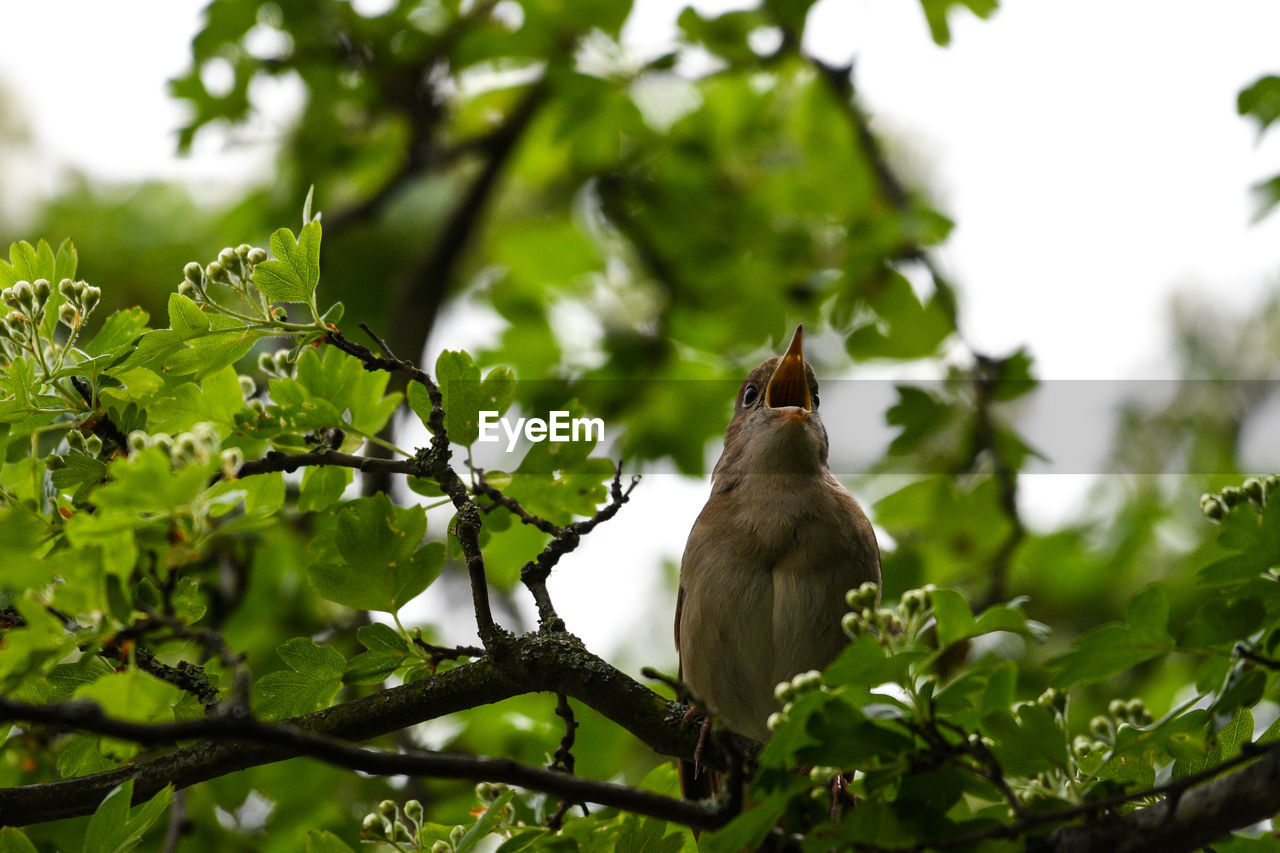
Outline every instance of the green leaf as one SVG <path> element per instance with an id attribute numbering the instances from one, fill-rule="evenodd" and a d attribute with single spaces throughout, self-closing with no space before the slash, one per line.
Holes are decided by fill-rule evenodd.
<path id="1" fill-rule="evenodd" d="M 338 511 L 334 539 L 337 561 L 313 566 L 310 573 L 313 586 L 325 597 L 354 608 L 379 610 L 393 613 L 424 589 L 438 576 L 444 560 L 444 544 L 435 541 L 418 548 L 426 530 L 426 517 L 421 507 L 402 508 L 393 505 L 385 494 L 350 502 Z"/>
<path id="2" fill-rule="evenodd" d="M 479 411 L 496 407 L 496 401 L 487 399 L 483 391 L 479 369 L 465 351 L 451 351 L 445 350 L 439 356 L 436 363 L 436 379 L 442 394 L 445 413 L 445 428 L 450 440 L 460 445 L 468 446 L 475 442 L 478 436 Z M 507 371 L 507 383 L 497 382 L 492 390 L 500 390 L 505 394 L 513 391 L 514 384 Z M 510 393 L 506 401 L 507 406 L 511 401 Z M 421 394 L 417 405 L 421 406 Z"/>
<path id="3" fill-rule="evenodd" d="M 357 639 L 359 643 L 371 652 L 383 652 L 401 654 L 408 654 L 409 646 L 404 637 L 388 625 L 381 623 L 375 623 L 370 625 L 362 626 L 357 630 Z"/>
<path id="4" fill-rule="evenodd" d="M 1175 645 L 1167 630 L 1170 603 L 1162 586 L 1152 585 L 1131 600 L 1126 608 L 1126 622 L 1103 625 L 1083 634 L 1076 642 L 1074 649 L 1050 662 L 1058 671 L 1053 680 L 1053 686 L 1060 688 L 1089 683 L 1109 677 L 1168 651 Z"/>
<path id="5" fill-rule="evenodd" d="M 168 304 L 168 315 L 171 329 L 185 338 L 210 330 L 210 316 L 205 314 L 196 303 L 184 295 L 174 292 L 169 295 Z"/>
<path id="6" fill-rule="evenodd" d="M 14 827 L 5 827 L 0 830 L 0 853 L 38 853 L 37 849 L 27 836 L 20 830 Z"/>
<path id="7" fill-rule="evenodd" d="M 172 798 L 173 786 L 167 786 L 145 803 L 131 810 L 130 806 L 134 785 L 131 779 L 109 792 L 90 819 L 85 834 L 83 853 L 125 853 L 137 846 L 145 833 L 167 809 Z"/>
<path id="8" fill-rule="evenodd" d="M 321 238 L 321 226 L 319 220 L 313 220 L 303 227 L 300 236 L 296 238 L 291 230 L 282 228 L 273 233 L 270 239 L 270 248 L 276 259 L 266 261 L 256 267 L 254 273 L 254 283 L 263 294 L 272 301 L 309 303 L 319 280 L 319 258 Z"/>
<path id="9" fill-rule="evenodd" d="M 81 347 L 91 356 L 98 356 L 110 353 L 131 342 L 146 329 L 149 316 L 146 311 L 135 307 L 114 312 L 108 316 L 94 337 Z"/>
<path id="10" fill-rule="evenodd" d="M 342 686 L 342 678 L 348 664 L 339 652 L 330 645 L 320 646 L 308 638 L 300 637 L 291 639 L 275 649 L 288 669 L 270 673 L 258 679 L 254 686 L 257 695 L 254 704 L 254 712 L 267 719 L 280 719 L 309 713 L 329 706 Z"/>
<path id="11" fill-rule="evenodd" d="M 741 814 L 724 827 L 701 838 L 699 844 L 700 853 L 734 853 L 746 849 L 755 850 L 786 811 L 790 797 L 785 793 L 779 793 L 768 798 Z"/>
<path id="12" fill-rule="evenodd" d="M 64 467 L 52 471 L 50 479 L 55 489 L 70 490 L 83 484 L 95 484 L 101 482 L 107 469 L 107 465 L 98 459 L 81 452 L 71 452 L 62 457 Z"/>
<path id="13" fill-rule="evenodd" d="M 826 668 L 823 681 L 830 686 L 849 686 L 869 689 L 890 682 L 901 682 L 907 678 L 910 666 L 927 656 L 923 650 L 907 650 L 891 655 L 873 636 L 862 635 L 844 649 L 836 660 Z"/>
<path id="14" fill-rule="evenodd" d="M 1259 134 L 1280 118 L 1280 76 L 1267 75 L 1260 78 L 1239 93 L 1237 100 L 1238 115 L 1251 117 L 1257 122 Z"/>
<path id="15" fill-rule="evenodd" d="M 170 722 L 174 720 L 174 709 L 183 699 L 185 694 L 173 685 L 161 681 L 134 668 L 121 672 L 114 672 L 97 679 L 75 691 L 74 698 L 96 701 L 108 715 L 139 722 Z"/>
<path id="16" fill-rule="evenodd" d="M 980 18 L 989 18 L 998 8 L 998 0 L 921 0 L 922 5 L 932 37 L 938 45 L 945 46 L 949 44 L 951 36 L 948 21 L 948 17 L 953 7 L 966 8 Z"/>
<path id="17" fill-rule="evenodd" d="M 83 853 L 111 853 L 117 849 L 118 839 L 123 837 L 127 826 L 133 789 L 133 780 L 131 779 L 112 789 L 103 799 L 91 817 L 85 835 Z"/>
<path id="18" fill-rule="evenodd" d="M 496 829 L 502 819 L 505 808 L 514 796 L 515 791 L 507 791 L 495 800 L 467 831 L 454 847 L 454 853 L 466 853 L 476 847 L 479 842 Z"/>
<path id="19" fill-rule="evenodd" d="M 321 400 L 329 402 L 355 428 L 366 433 L 377 433 L 382 429 L 399 404 L 401 397 L 400 393 L 384 394 L 390 375 L 380 371 L 371 372 L 362 369 L 360 362 L 333 347 L 305 350 L 297 359 L 296 382 L 309 396 L 306 400 L 314 401 Z M 335 421 L 331 426 L 341 425 Z"/>
<path id="20" fill-rule="evenodd" d="M 936 589 L 932 595 L 933 606 L 938 626 L 938 644 L 940 649 L 945 649 L 956 641 L 975 635 L 976 624 L 967 601 L 959 593 L 949 589 Z"/>
<path id="21" fill-rule="evenodd" d="M 993 750 L 1007 773 L 1018 775 L 1031 775 L 1053 769 L 1066 770 L 1068 763 L 1067 738 L 1053 711 L 1037 703 L 1025 703 L 1018 707 L 1016 715 L 1007 709 L 996 709 L 982 719 L 982 732 L 994 740 Z"/>
<path id="22" fill-rule="evenodd" d="M 306 853 L 355 853 L 352 849 L 336 835 L 328 831 L 311 830 L 308 834 Z"/>
<path id="23" fill-rule="evenodd" d="M 338 511 L 335 542 L 341 560 L 313 566 L 310 571 L 312 586 L 325 598 L 350 607 L 394 613 L 428 586 L 439 575 L 445 556 L 443 543 L 434 542 L 418 547 L 426 531 L 426 517 L 421 507 L 396 508 L 385 494 L 350 502 Z"/>
<path id="24" fill-rule="evenodd" d="M 304 512 L 317 512 L 330 506 L 339 499 L 353 478 L 353 470 L 344 467 L 332 466 L 312 466 L 305 470 L 298 500 L 298 510 Z"/>

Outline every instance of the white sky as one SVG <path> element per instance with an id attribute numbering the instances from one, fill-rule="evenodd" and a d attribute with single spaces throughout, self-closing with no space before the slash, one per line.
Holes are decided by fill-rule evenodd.
<path id="1" fill-rule="evenodd" d="M 1175 289 L 1200 294 L 1242 311 L 1274 290 L 1280 248 L 1280 215 L 1251 226 L 1249 185 L 1280 170 L 1280 141 L 1258 142 L 1250 124 L 1235 115 L 1235 93 L 1258 76 L 1280 68 L 1280 4 L 1265 0 L 1210 4 L 1141 0 L 1006 0 L 997 16 L 983 23 L 962 12 L 952 16 L 953 45 L 938 49 L 930 40 L 917 3 L 904 0 L 821 0 L 809 25 L 808 48 L 832 62 L 856 61 L 858 85 L 879 129 L 900 144 L 958 227 L 939 256 L 962 290 L 965 332 L 977 346 L 997 353 L 1029 342 L 1043 378 L 1172 377 L 1168 304 Z M 100 178 L 126 180 L 155 176 L 222 183 L 265 174 L 265 155 L 212 137 L 200 140 L 195 158 L 176 159 L 173 133 L 183 113 L 166 95 L 165 79 L 184 70 L 203 2 L 103 3 L 92 0 L 46 0 L 2 5 L 0 28 L 11 36 L 0 53 L 0 83 L 15 95 L 39 143 L 36 162 L 0 175 L 0 198 L 49 188 L 57 168 L 70 166 Z M 666 613 L 669 603 L 654 600 L 662 556 L 678 559 L 685 535 L 706 493 L 706 485 L 659 474 L 640 487 L 632 504 L 558 568 L 553 587 L 580 591 L 561 606 L 571 627 L 592 644 L 632 644 L 653 629 L 653 612 L 620 615 L 597 601 L 641 600 Z M 639 0 L 627 36 L 642 51 L 668 38 L 679 0 Z M 1055 517 L 1080 488 L 1060 477 L 1028 478 L 1024 491 L 1032 519 Z M 475 345 L 465 332 L 444 327 L 432 347 Z M 670 643 L 666 617 L 652 642 Z"/>

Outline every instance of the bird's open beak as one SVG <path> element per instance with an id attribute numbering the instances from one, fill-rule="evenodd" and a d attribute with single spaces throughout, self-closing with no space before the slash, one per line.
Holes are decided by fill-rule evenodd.
<path id="1" fill-rule="evenodd" d="M 799 324 L 796 329 L 787 351 L 778 365 L 768 383 L 765 393 L 765 403 L 771 408 L 798 407 L 807 412 L 812 409 L 812 401 L 803 354 L 803 325 Z"/>

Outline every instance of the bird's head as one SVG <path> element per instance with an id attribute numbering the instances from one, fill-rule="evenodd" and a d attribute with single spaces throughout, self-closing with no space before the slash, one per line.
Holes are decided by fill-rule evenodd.
<path id="1" fill-rule="evenodd" d="M 803 325 L 798 325 L 785 354 L 768 359 L 752 370 L 739 388 L 732 420 L 726 429 L 725 448 L 715 472 L 715 480 L 722 484 L 744 474 L 797 474 L 820 471 L 826 467 L 828 452 L 827 433 L 819 415 L 818 383 L 812 367 L 805 361 L 803 351 Z"/>

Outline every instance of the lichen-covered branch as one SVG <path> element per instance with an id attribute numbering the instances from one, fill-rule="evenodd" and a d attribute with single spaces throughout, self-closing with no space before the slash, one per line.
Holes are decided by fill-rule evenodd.
<path id="1" fill-rule="evenodd" d="M 507 640 L 500 661 L 485 658 L 415 682 L 285 721 L 290 729 L 355 742 L 377 737 L 422 722 L 529 692 L 561 693 L 581 702 L 621 725 L 660 754 L 689 757 L 696 747 L 697 730 L 683 725 L 684 706 L 664 699 L 583 648 L 573 636 L 536 634 Z M 19 720 L 126 737 L 143 743 L 166 744 L 198 737 L 204 740 L 100 774 L 0 790 L 0 824 L 22 825 L 91 813 L 112 788 L 131 777 L 135 783 L 135 796 L 140 802 L 170 783 L 179 789 L 250 767 L 298 756 L 299 750 L 270 737 L 248 738 L 238 721 L 199 720 L 154 726 L 108 728 L 96 706 L 73 703 L 43 717 L 31 712 L 31 707 L 0 701 L 0 720 Z M 515 775 L 511 763 L 481 764 L 486 773 L 451 777 L 509 781 L 570 799 L 604 803 L 606 794 L 594 789 L 567 787 L 566 774 L 538 769 L 559 779 L 555 789 L 539 784 L 542 776 L 499 776 L 488 773 L 493 767 Z M 695 824 L 697 810 L 664 815 L 668 819 Z M 714 766 L 728 767 L 724 752 L 714 751 L 705 760 Z M 436 775 L 425 761 L 419 771 Z M 358 769 L 377 767 L 378 758 Z M 757 746 L 744 740 L 743 747 L 749 751 Z"/>

